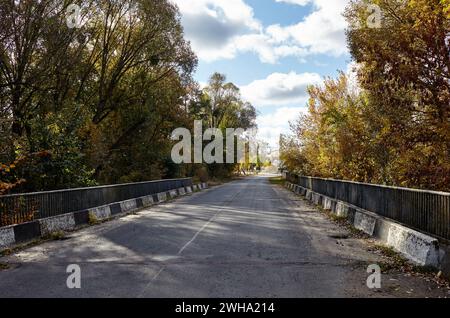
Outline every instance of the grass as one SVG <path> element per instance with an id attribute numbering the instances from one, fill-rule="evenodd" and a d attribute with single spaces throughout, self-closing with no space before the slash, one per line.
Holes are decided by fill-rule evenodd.
<path id="1" fill-rule="evenodd" d="M 14 253 L 25 249 L 28 248 L 38 245 L 47 240 L 40 238 L 39 238 L 29 242 L 17 245 L 11 248 L 3 249 L 5 250 L 0 251 L 0 257 L 8 256 L 13 254 Z"/>
<path id="2" fill-rule="evenodd" d="M 9 269 L 9 265 L 8 264 L 0 263 L 0 271 Z"/>
<path id="3" fill-rule="evenodd" d="M 97 225 L 101 223 L 98 219 L 96 215 L 94 213 L 90 212 L 89 211 L 88 220 L 88 224 L 91 225 Z"/>
<path id="4" fill-rule="evenodd" d="M 0 256 L 7 256 L 12 254 L 13 252 L 13 250 L 9 248 L 8 248 L 6 249 L 5 249 L 0 252 Z"/>
<path id="5" fill-rule="evenodd" d="M 379 251 L 382 255 L 388 258 L 391 262 L 390 266 L 394 269 L 398 269 L 405 268 L 410 270 L 416 273 L 425 274 L 436 274 L 440 271 L 438 269 L 432 266 L 427 266 L 413 265 L 405 258 L 401 254 L 397 252 L 391 247 L 383 245 L 377 244 L 375 246 L 375 250 Z"/>
<path id="6" fill-rule="evenodd" d="M 379 244 L 374 245 L 374 250 L 377 251 L 388 260 L 379 264 L 381 268 L 382 272 L 387 272 L 391 270 L 400 270 L 408 266 L 409 262 L 391 247 Z"/>
<path id="7" fill-rule="evenodd" d="M 278 176 L 280 177 L 273 177 L 269 179 L 269 182 L 274 185 L 283 185 L 285 181 L 283 178 L 284 177 Z"/>
<path id="8" fill-rule="evenodd" d="M 439 269 L 432 266 L 427 266 L 413 265 L 399 253 L 392 248 L 384 245 L 370 243 L 373 247 L 368 250 L 371 251 L 375 251 L 382 255 L 385 261 L 379 262 L 379 265 L 383 273 L 386 273 L 393 270 L 412 273 L 433 279 L 437 283 L 442 286 L 450 287 L 449 277 L 444 277 Z M 361 239 L 367 239 L 371 237 L 362 231 L 354 227 L 347 217 L 337 215 L 320 207 L 315 205 L 320 212 L 324 213 L 327 217 L 329 219 L 338 225 L 346 228 L 350 232 L 351 237 Z M 280 177 L 276 178 L 271 178 L 271 183 L 278 184 Z"/>
<path id="9" fill-rule="evenodd" d="M 50 239 L 53 240 L 63 240 L 65 237 L 65 232 L 63 231 L 57 231 L 50 234 Z"/>
<path id="10" fill-rule="evenodd" d="M 433 266 L 422 266 L 414 265 L 412 269 L 415 272 L 422 274 L 435 274 L 439 276 L 441 276 L 442 272 L 441 272 L 436 268 Z"/>

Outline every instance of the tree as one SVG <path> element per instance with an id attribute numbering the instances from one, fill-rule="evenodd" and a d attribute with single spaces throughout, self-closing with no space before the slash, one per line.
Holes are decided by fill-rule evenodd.
<path id="1" fill-rule="evenodd" d="M 31 154 L 45 151 L 49 155 L 40 161 L 28 160 L 17 173 L 17 177 L 26 179 L 28 189 L 38 190 L 87 185 L 99 183 L 160 178 L 165 174 L 164 159 L 170 152 L 170 130 L 188 122 L 189 115 L 183 107 L 197 62 L 188 42 L 184 38 L 177 7 L 167 0 L 94 1 L 90 0 L 64 1 L 49 0 L 37 1 L 0 1 L 0 97 L 1 133 L 0 162 L 13 162 L 19 158 L 32 158 Z M 70 28 L 67 24 L 67 8 L 74 3 L 81 7 L 81 27 Z"/>
<path id="2" fill-rule="evenodd" d="M 418 0 L 401 2 L 392 0 L 379 0 L 374 3 L 379 5 L 383 13 L 383 22 L 380 28 L 371 28 L 364 22 L 368 13 L 364 9 L 368 1 L 353 1 L 347 10 L 346 17 L 353 27 L 348 30 L 348 41 L 353 58 L 361 65 L 358 76 L 361 86 L 368 93 L 370 111 L 374 114 L 377 138 L 373 140 L 384 150 L 385 182 L 407 186 L 416 186 L 437 189 L 448 189 L 450 170 L 450 121 L 449 117 L 450 105 L 450 33 L 449 2 L 445 0 Z"/>
<path id="3" fill-rule="evenodd" d="M 281 140 L 281 156 L 285 164 L 290 170 L 315 176 L 341 178 L 352 180 L 411 187 L 441 190 L 450 190 L 450 121 L 449 117 L 450 103 L 450 37 L 449 1 L 445 0 L 419 0 L 409 1 L 381 0 L 375 1 L 355 0 L 350 3 L 345 15 L 351 26 L 347 33 L 350 51 L 357 65 L 359 90 L 355 91 L 350 89 L 347 78 L 341 73 L 337 79 L 327 79 L 322 85 L 309 88 L 309 113 L 292 124 L 293 136 Z M 381 8 L 383 18 L 380 28 L 366 22 L 370 14 L 367 9 L 369 4 L 376 4 Z"/>
<path id="4" fill-rule="evenodd" d="M 197 96 L 192 98 L 191 103 L 189 107 L 191 115 L 196 119 L 203 120 L 204 129 L 211 128 L 217 128 L 222 131 L 222 135 L 226 137 L 226 128 L 233 128 L 235 129 L 240 128 L 245 131 L 256 128 L 256 117 L 257 115 L 255 107 L 242 99 L 239 89 L 235 84 L 226 81 L 226 75 L 215 72 L 210 78 L 208 85 L 202 90 L 197 90 Z M 235 164 L 213 164 L 208 166 L 209 175 L 216 177 L 227 177 L 240 166 L 237 163 L 236 150 L 235 152 Z M 226 155 L 226 149 L 224 149 L 224 158 Z"/>

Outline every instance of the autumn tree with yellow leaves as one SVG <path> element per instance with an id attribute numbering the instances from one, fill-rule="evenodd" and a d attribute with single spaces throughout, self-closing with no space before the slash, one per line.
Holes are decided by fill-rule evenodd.
<path id="1" fill-rule="evenodd" d="M 446 0 L 412 0 L 408 1 L 382 0 L 369 1 L 355 0 L 350 3 L 345 14 L 350 26 L 347 32 L 349 48 L 357 67 L 358 88 L 356 92 L 351 88 L 345 75 L 341 73 L 338 79 L 327 79 L 323 86 L 310 87 L 309 113 L 292 124 L 296 150 L 304 160 L 292 166 L 289 147 L 281 145 L 281 156 L 286 165 L 303 174 L 410 187 L 450 191 L 450 2 Z M 379 28 L 367 23 L 370 13 L 367 9 L 369 4 L 376 4 L 381 10 L 382 18 Z"/>

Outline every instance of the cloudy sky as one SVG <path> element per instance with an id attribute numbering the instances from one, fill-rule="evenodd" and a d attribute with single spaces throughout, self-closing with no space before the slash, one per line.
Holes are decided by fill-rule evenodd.
<path id="1" fill-rule="evenodd" d="M 346 46 L 345 33 L 346 24 L 342 14 L 349 0 L 172 0 L 178 5 L 182 14 L 182 21 L 187 39 L 191 41 L 192 46 L 199 58 L 199 66 L 195 78 L 201 83 L 206 83 L 210 75 L 217 71 L 227 75 L 228 80 L 238 85 L 244 98 L 252 103 L 259 112 L 258 123 L 260 136 L 276 146 L 279 134 L 289 130 L 289 121 L 295 119 L 305 108 L 307 98 L 306 87 L 311 84 L 320 83 L 325 76 L 335 76 L 338 70 L 346 70 L 351 60 Z"/>

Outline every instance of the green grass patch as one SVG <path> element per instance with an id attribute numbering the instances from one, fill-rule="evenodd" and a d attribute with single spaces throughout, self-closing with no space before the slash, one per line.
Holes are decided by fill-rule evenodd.
<path id="1" fill-rule="evenodd" d="M 0 263 L 0 271 L 9 269 L 9 265 L 8 264 Z"/>
<path id="2" fill-rule="evenodd" d="M 88 220 L 88 224 L 91 225 L 97 225 L 101 223 L 98 219 L 96 215 L 94 213 L 90 212 L 89 211 Z"/>
<path id="3" fill-rule="evenodd" d="M 273 177 L 269 179 L 269 182 L 274 185 L 283 185 L 285 181 L 283 178 L 284 177 L 279 176 L 281 177 Z"/>
<path id="4" fill-rule="evenodd" d="M 7 256 L 12 254 L 13 252 L 13 250 L 9 248 L 8 248 L 6 249 L 5 249 L 0 252 L 0 256 Z"/>
<path id="5" fill-rule="evenodd" d="M 438 274 L 439 272 L 439 271 L 436 267 L 432 266 L 426 266 L 414 265 L 412 269 L 415 272 L 422 274 Z"/>
<path id="6" fill-rule="evenodd" d="M 57 231 L 50 234 L 50 239 L 53 240 L 63 240 L 65 237 L 65 232 L 63 231 Z"/>
<path id="7" fill-rule="evenodd" d="M 378 244 L 374 246 L 375 250 L 379 252 L 381 255 L 387 258 L 387 261 L 380 264 L 380 266 L 383 272 L 386 272 L 390 270 L 398 270 L 409 266 L 409 262 L 402 256 L 391 247 L 390 247 L 383 245 Z"/>

